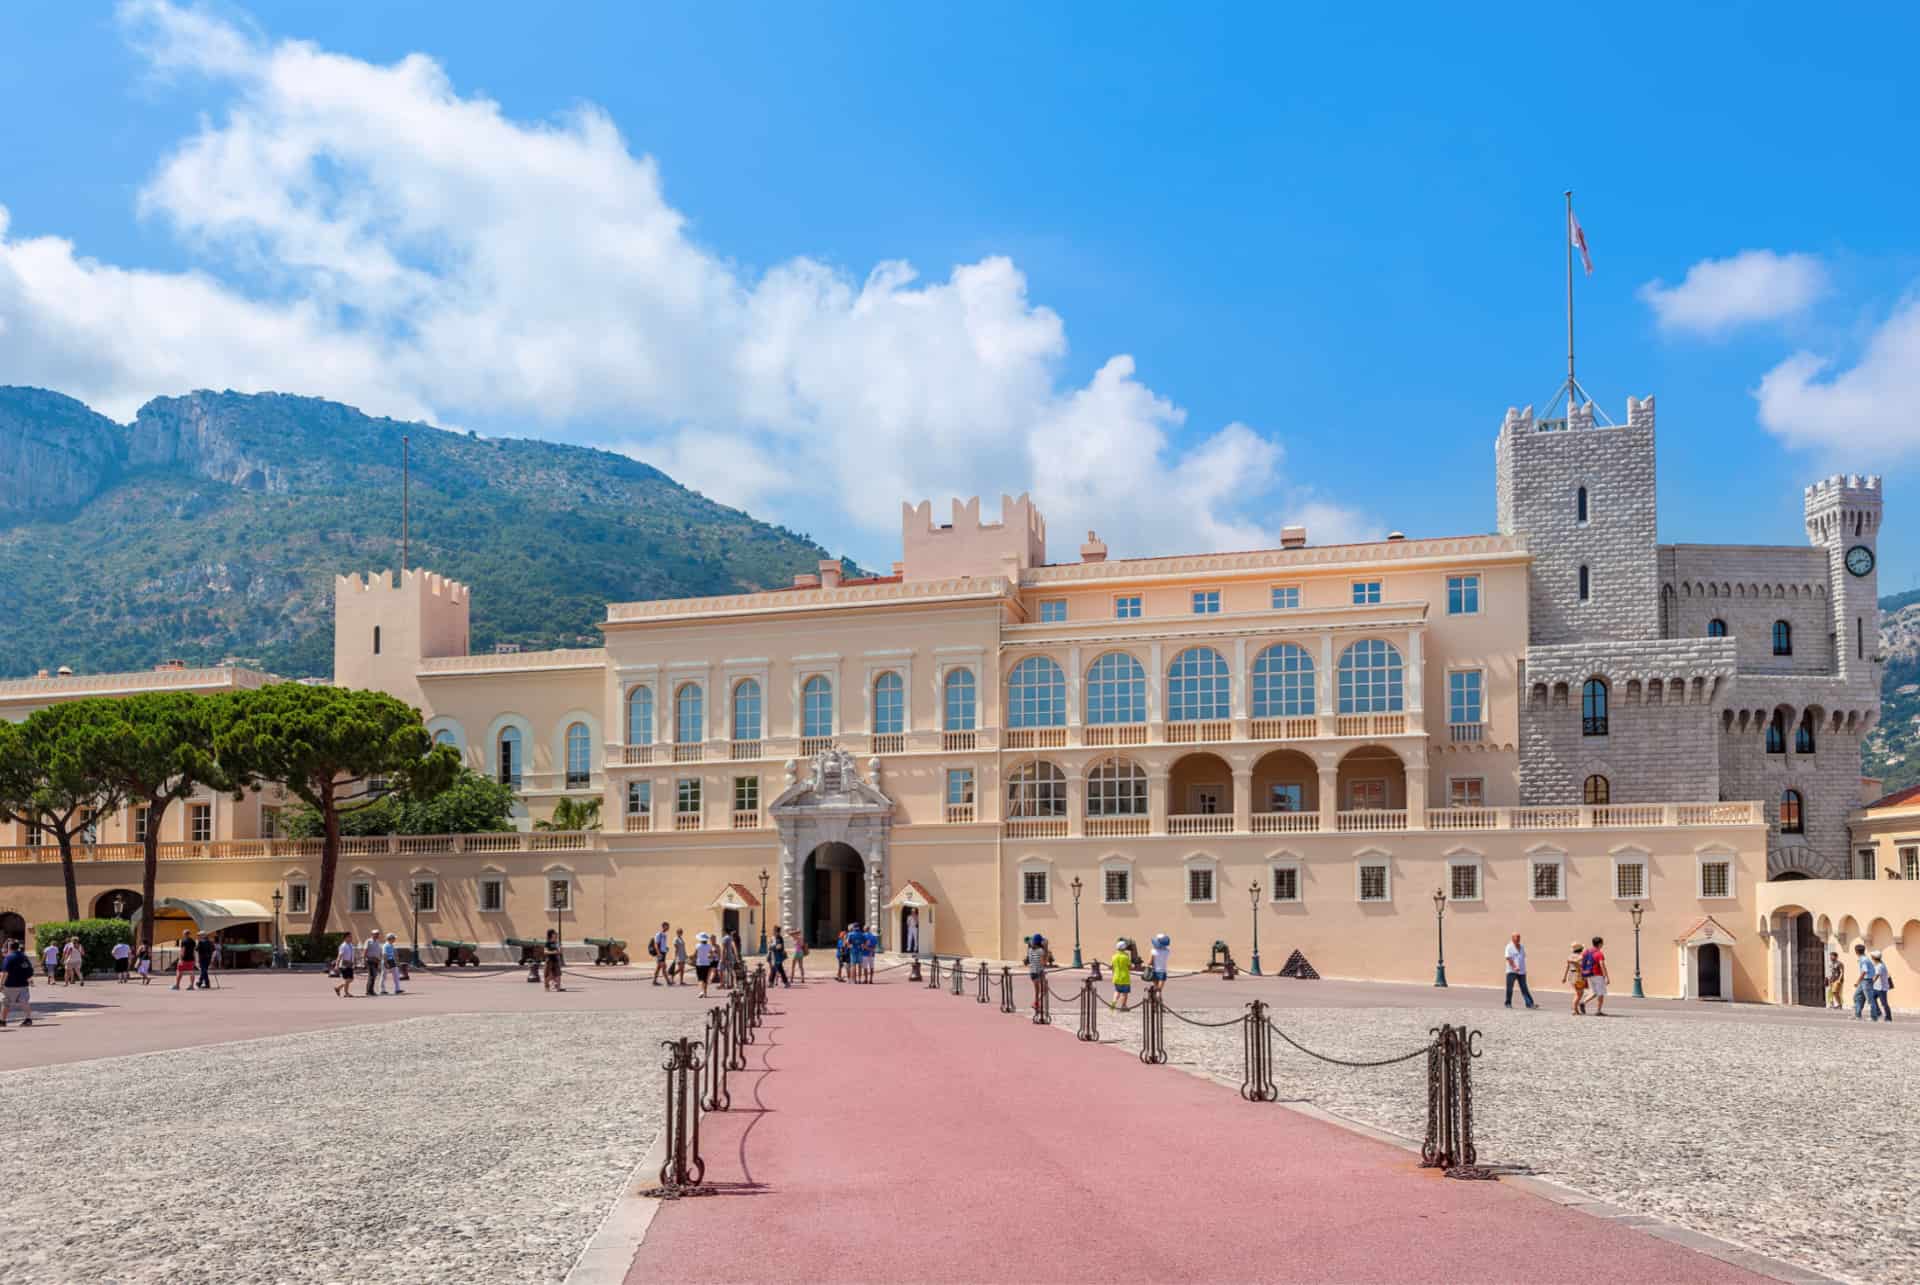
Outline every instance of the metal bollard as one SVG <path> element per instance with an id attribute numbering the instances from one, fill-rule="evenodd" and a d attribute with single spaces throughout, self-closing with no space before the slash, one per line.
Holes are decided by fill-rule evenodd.
<path id="1" fill-rule="evenodd" d="M 1473 1135 L 1471 1061 L 1480 1055 L 1477 1045 L 1480 1033 L 1461 1026 L 1446 1025 L 1429 1031 L 1433 1039 L 1428 1049 L 1428 1127 L 1421 1151 L 1421 1167 L 1441 1168 L 1448 1177 L 1484 1179 L 1492 1176 L 1490 1171 L 1479 1167 Z"/>
<path id="2" fill-rule="evenodd" d="M 990 983 L 988 966 L 984 959 L 979 965 L 977 984 L 977 1002 L 983 1005 L 989 1002 Z"/>
<path id="3" fill-rule="evenodd" d="M 1011 976 L 1010 966 L 1003 965 L 1000 981 L 1001 993 L 1001 1012 L 1006 1013 L 1013 1013 L 1017 1011 L 1013 996 L 1013 984 Z"/>
<path id="4" fill-rule="evenodd" d="M 1239 1092 L 1243 1099 L 1253 1102 L 1267 1102 L 1277 1099 L 1277 1089 L 1272 1077 L 1272 1039 L 1265 1001 L 1250 1001 L 1248 1013 L 1243 1021 L 1244 1078 Z"/>
<path id="5" fill-rule="evenodd" d="M 1097 1042 L 1099 1038 L 1097 1014 L 1097 1008 L 1100 1002 L 1096 993 L 1094 980 L 1090 977 L 1083 981 L 1083 985 L 1079 998 L 1079 1024 L 1075 1037 L 1082 1042 Z"/>
<path id="6" fill-rule="evenodd" d="M 955 996 L 962 995 L 966 979 L 963 961 L 957 956 L 950 970 L 950 993 Z"/>
<path id="7" fill-rule="evenodd" d="M 1044 974 L 1039 980 L 1037 1003 L 1031 1020 L 1035 1024 L 1047 1025 L 1052 1023 L 1050 987 Z"/>
<path id="8" fill-rule="evenodd" d="M 701 1046 L 690 1037 L 662 1042 L 668 1053 L 662 1065 L 666 1073 L 666 1109 L 664 1120 L 666 1135 L 666 1157 L 659 1174 L 659 1185 L 645 1194 L 669 1199 L 691 1194 L 704 1183 L 705 1164 L 699 1149 L 699 1110 L 697 1078 L 704 1061 Z"/>
<path id="9" fill-rule="evenodd" d="M 940 957 L 936 954 L 931 957 L 930 977 L 928 984 L 928 989 L 938 989 L 941 983 L 940 976 Z"/>
<path id="10" fill-rule="evenodd" d="M 734 1070 L 743 1070 L 745 1063 L 744 1047 L 754 1041 L 745 998 L 737 993 L 729 997 L 730 1024 L 736 1049 Z"/>
<path id="11" fill-rule="evenodd" d="M 1168 1059 L 1164 1041 L 1164 999 L 1157 990 L 1149 988 L 1142 1016 L 1142 1045 L 1139 1057 L 1142 1062 L 1151 1065 L 1165 1064 Z"/>
<path id="12" fill-rule="evenodd" d="M 916 982 L 923 980 L 921 962 L 920 958 L 916 953 L 911 962 L 911 968 L 908 980 Z"/>
<path id="13" fill-rule="evenodd" d="M 729 1036 L 727 1029 L 727 1015 L 724 1007 L 717 1006 L 710 1009 L 705 1034 L 704 1058 L 707 1086 L 700 1106 L 706 1111 L 724 1111 L 730 1108 L 730 1095 L 727 1082 L 727 1073 L 730 1061 Z"/>

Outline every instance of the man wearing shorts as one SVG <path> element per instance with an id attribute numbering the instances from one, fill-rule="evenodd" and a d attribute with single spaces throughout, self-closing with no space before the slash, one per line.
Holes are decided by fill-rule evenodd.
<path id="1" fill-rule="evenodd" d="M 5 1026 L 15 1008 L 20 1010 L 23 1016 L 22 1026 L 32 1026 L 30 994 L 30 981 L 34 971 L 32 957 L 25 952 L 19 939 L 7 943 L 7 952 L 0 964 L 0 1026 Z"/>
<path id="2" fill-rule="evenodd" d="M 669 970 L 669 950 L 668 922 L 663 921 L 658 932 L 652 939 L 653 953 L 656 961 L 652 984 L 657 986 L 662 984 L 662 976 L 666 977 L 668 984 L 671 984 L 672 976 Z"/>
<path id="3" fill-rule="evenodd" d="M 113 965 L 117 983 L 126 983 L 128 978 L 132 951 L 130 945 L 123 941 L 115 944 L 112 949 Z"/>
<path id="4" fill-rule="evenodd" d="M 1595 1005 L 1595 1016 L 1604 1015 L 1604 1001 L 1608 993 L 1609 978 L 1603 948 L 1603 939 L 1596 935 L 1592 940 L 1591 948 L 1583 955 L 1582 970 L 1587 979 L 1589 995 Z"/>
<path id="5" fill-rule="evenodd" d="M 348 934 L 341 940 L 336 957 L 337 984 L 334 989 L 341 997 L 351 997 L 355 963 L 355 947 L 352 936 Z"/>

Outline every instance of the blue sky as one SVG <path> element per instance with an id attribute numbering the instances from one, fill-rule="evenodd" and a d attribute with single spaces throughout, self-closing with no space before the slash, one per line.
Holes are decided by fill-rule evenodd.
<path id="1" fill-rule="evenodd" d="M 1597 268 L 1576 284 L 1582 382 L 1616 419 L 1630 394 L 1659 396 L 1663 540 L 1800 541 L 1800 486 L 1836 469 L 1885 471 L 1895 504 L 1883 541 L 1883 589 L 1908 588 L 1920 573 L 1901 514 L 1920 440 L 1920 248 L 1912 234 L 1915 12 L 1616 6 L 1604 17 L 1520 7 L 1480 13 L 1251 7 L 572 5 L 561 20 L 520 4 L 26 5 L 0 7 L 0 382 L 53 385 L 124 419 L 145 397 L 201 385 L 289 389 L 458 426 L 609 445 L 875 564 L 895 557 L 898 500 L 1033 488 L 1063 558 L 1093 524 L 1122 554 L 1269 543 L 1281 522 L 1304 518 L 1319 536 L 1478 531 L 1492 526 L 1491 441 L 1505 407 L 1550 397 L 1564 366 L 1562 188 L 1573 187 Z"/>

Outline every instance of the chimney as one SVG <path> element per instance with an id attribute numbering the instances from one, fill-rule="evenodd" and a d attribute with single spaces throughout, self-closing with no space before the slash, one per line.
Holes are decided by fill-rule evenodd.
<path id="1" fill-rule="evenodd" d="M 1307 543 L 1307 531 L 1305 525 L 1289 525 L 1282 528 L 1281 537 L 1281 548 L 1286 549 L 1296 549 L 1305 547 Z"/>
<path id="2" fill-rule="evenodd" d="M 1108 554 L 1108 548 L 1097 536 L 1093 530 L 1089 530 L 1087 534 L 1087 542 L 1080 547 L 1081 562 L 1086 563 L 1100 563 L 1106 561 Z"/>
<path id="3" fill-rule="evenodd" d="M 833 588 L 839 586 L 842 574 L 842 560 L 834 560 L 823 560 L 818 563 L 818 577 L 820 586 L 824 588 Z"/>
<path id="4" fill-rule="evenodd" d="M 820 577 L 816 574 L 801 573 L 793 576 L 793 588 L 810 588 L 819 587 Z"/>
<path id="5" fill-rule="evenodd" d="M 891 575 L 895 577 L 904 577 L 905 569 L 905 561 L 894 561 L 891 565 Z"/>

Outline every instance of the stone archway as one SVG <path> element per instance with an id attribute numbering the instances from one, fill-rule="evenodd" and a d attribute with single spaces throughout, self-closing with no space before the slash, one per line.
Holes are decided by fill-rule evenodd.
<path id="1" fill-rule="evenodd" d="M 838 932 L 856 921 L 867 924 L 866 863 L 855 849 L 842 842 L 826 842 L 818 846 L 803 859 L 798 872 L 799 895 L 798 923 L 810 947 L 818 949 L 832 948 Z"/>
<path id="2" fill-rule="evenodd" d="M 889 845 L 895 805 L 877 786 L 862 779 L 851 753 L 833 748 L 814 756 L 809 770 L 768 806 L 780 836 L 778 923 L 789 932 L 804 930 L 810 937 L 818 931 L 818 922 L 804 922 L 809 913 L 807 880 L 834 868 L 821 861 L 821 849 L 829 847 L 844 876 L 849 860 L 859 863 L 858 912 L 844 916 L 846 921 L 858 920 L 882 935 L 883 949 L 893 945 L 882 914 L 889 899 Z M 850 886 L 851 880 L 829 881 L 829 895 L 835 886 Z"/>

